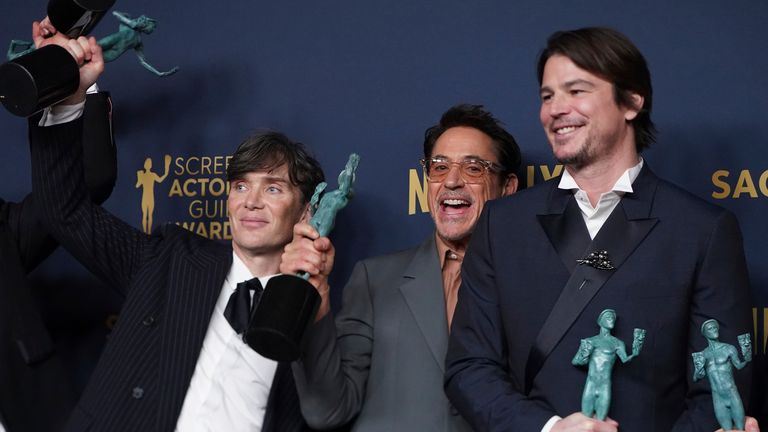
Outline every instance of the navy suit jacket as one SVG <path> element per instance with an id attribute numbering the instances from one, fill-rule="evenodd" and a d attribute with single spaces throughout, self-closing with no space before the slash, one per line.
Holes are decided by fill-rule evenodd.
<path id="1" fill-rule="evenodd" d="M 60 429 L 69 415 L 76 400 L 76 393 L 69 373 L 60 361 L 25 276 L 54 250 L 56 243 L 39 220 L 33 194 L 29 194 L 19 203 L 0 201 L 0 415 L 4 426 L 9 432 L 24 431 L 54 431 Z M 116 162 L 111 123 L 111 106 L 108 93 L 102 92 L 88 96 L 83 121 L 88 124 L 89 131 L 84 134 L 83 143 L 88 189 L 93 200 L 101 203 L 110 195 L 116 178 Z M 40 121 L 37 115 L 31 122 Z"/>
<path id="2" fill-rule="evenodd" d="M 71 431 L 174 431 L 215 304 L 232 261 L 232 247 L 194 235 L 176 225 L 166 225 L 150 237 L 85 199 L 83 187 L 81 159 L 78 149 L 80 122 L 76 121 L 64 125 L 31 129 L 34 192 L 40 195 L 41 212 L 52 233 L 66 249 L 91 271 L 126 297 L 118 321 L 93 375 L 66 428 Z M 306 429 L 297 404 L 285 401 L 297 399 L 289 365 L 280 363 L 272 386 L 263 427 L 264 431 L 296 431 Z"/>
<path id="3" fill-rule="evenodd" d="M 641 355 L 625 365 L 618 361 L 614 366 L 610 417 L 619 421 L 622 432 L 643 431 L 713 431 L 717 428 L 707 382 L 691 383 L 691 353 L 707 346 L 699 328 L 704 320 L 715 317 L 721 324 L 721 340 L 734 344 L 737 335 L 751 331 L 749 286 L 740 230 L 734 215 L 657 178 L 646 164 L 633 184 L 634 193 L 627 193 L 592 242 L 571 192 L 557 189 L 559 178 L 487 205 L 475 230 L 462 267 L 462 282 L 447 355 L 446 394 L 476 430 L 538 431 L 552 415 L 566 416 L 579 411 L 587 369 L 570 365 L 582 339 L 598 334 L 597 317 L 606 308 L 615 309 L 619 318 L 612 334 L 631 346 L 635 326 L 648 330 Z M 576 260 L 596 250 L 607 250 L 616 270 L 603 270 L 576 264 Z M 750 371 L 736 374 L 746 407 L 750 388 Z"/>

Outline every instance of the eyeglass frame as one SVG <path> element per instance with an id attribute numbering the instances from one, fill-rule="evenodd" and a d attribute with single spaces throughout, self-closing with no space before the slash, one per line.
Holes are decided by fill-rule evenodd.
<path id="1" fill-rule="evenodd" d="M 433 182 L 434 183 L 443 181 L 445 179 L 435 180 L 431 179 L 429 174 L 428 163 L 437 162 L 441 162 L 449 164 L 449 166 L 458 165 L 460 174 L 465 183 L 473 184 L 482 183 L 482 180 L 486 178 L 489 172 L 499 173 L 503 171 L 504 167 L 501 165 L 492 161 L 475 158 L 466 158 L 460 161 L 453 161 L 447 158 L 432 157 L 428 158 L 423 158 L 419 161 L 422 166 L 424 174 L 429 182 Z M 476 177 L 466 174 L 463 168 L 467 163 L 479 163 L 484 169 L 484 173 Z M 447 177 L 450 173 L 451 169 L 449 168 L 445 175 Z"/>

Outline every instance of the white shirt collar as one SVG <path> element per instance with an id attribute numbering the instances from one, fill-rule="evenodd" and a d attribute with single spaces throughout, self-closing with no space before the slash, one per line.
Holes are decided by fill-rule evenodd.
<path id="1" fill-rule="evenodd" d="M 231 291 L 234 291 L 238 283 L 251 279 L 254 277 L 243 261 L 239 257 L 233 250 L 233 260 L 232 265 L 226 279 L 226 286 L 228 286 Z"/>
<path id="2" fill-rule="evenodd" d="M 613 186 L 612 191 L 617 192 L 629 193 L 633 192 L 632 184 L 638 176 L 644 164 L 643 158 L 639 156 L 639 162 L 634 166 L 626 170 L 619 178 Z M 563 173 L 558 186 L 559 189 L 570 190 L 581 190 L 575 180 L 570 174 L 567 169 L 563 169 Z"/>

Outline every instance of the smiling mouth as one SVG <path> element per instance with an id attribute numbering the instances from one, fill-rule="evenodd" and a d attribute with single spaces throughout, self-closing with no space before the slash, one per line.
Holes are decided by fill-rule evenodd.
<path id="1" fill-rule="evenodd" d="M 557 135 L 565 135 L 575 131 L 576 130 L 582 126 L 578 126 L 568 125 L 570 126 L 566 126 L 554 128 L 554 133 Z"/>
<path id="2" fill-rule="evenodd" d="M 453 213 L 462 212 L 471 206 L 471 202 L 465 199 L 459 198 L 448 198 L 440 201 L 440 206 L 442 211 L 448 213 Z"/>

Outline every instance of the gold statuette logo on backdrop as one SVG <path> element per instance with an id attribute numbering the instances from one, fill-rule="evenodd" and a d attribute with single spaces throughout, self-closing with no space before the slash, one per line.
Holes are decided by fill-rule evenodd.
<path id="1" fill-rule="evenodd" d="M 171 155 L 165 155 L 164 160 L 164 174 L 161 176 L 152 171 L 152 159 L 147 157 L 144 163 L 144 170 L 137 170 L 137 179 L 136 188 L 142 188 L 141 208 L 142 212 L 142 228 L 145 233 L 150 234 L 152 230 L 153 220 L 153 215 L 155 207 L 155 184 L 163 182 L 168 175 L 171 159 Z"/>
<path id="2" fill-rule="evenodd" d="M 135 188 L 141 190 L 141 228 L 147 234 L 151 233 L 156 221 L 163 223 L 168 220 L 156 214 L 177 214 L 173 208 L 185 208 L 185 214 L 181 219 L 169 221 L 206 238 L 224 240 L 231 239 L 227 206 L 228 186 L 225 179 L 227 165 L 231 156 L 172 156 L 167 154 L 162 158 L 164 166 L 158 167 L 153 164 L 153 157 L 146 157 L 143 168 L 137 171 Z"/>

